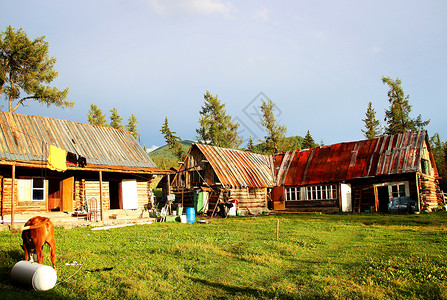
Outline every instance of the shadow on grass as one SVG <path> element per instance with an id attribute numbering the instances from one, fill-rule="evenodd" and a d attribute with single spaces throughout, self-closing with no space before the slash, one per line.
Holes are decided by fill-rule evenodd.
<path id="1" fill-rule="evenodd" d="M 247 296 L 251 296 L 254 298 L 282 299 L 296 299 L 296 296 L 287 294 L 265 291 L 258 289 L 250 287 L 244 287 L 228 285 L 221 282 L 212 282 L 207 280 L 190 277 L 187 277 L 191 280 L 198 283 L 208 286 L 212 288 L 218 289 L 223 291 L 230 295 Z"/>

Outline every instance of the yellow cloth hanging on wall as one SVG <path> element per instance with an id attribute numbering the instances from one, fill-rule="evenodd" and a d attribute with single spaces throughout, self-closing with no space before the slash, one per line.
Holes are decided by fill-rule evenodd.
<path id="1" fill-rule="evenodd" d="M 49 154 L 47 167 L 52 170 L 60 171 L 64 171 L 67 170 L 66 162 L 66 158 L 67 152 L 64 150 L 52 145 L 50 145 L 50 149 Z"/>

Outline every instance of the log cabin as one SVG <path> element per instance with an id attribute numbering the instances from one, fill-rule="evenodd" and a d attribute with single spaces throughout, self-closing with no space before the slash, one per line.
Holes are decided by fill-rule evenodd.
<path id="1" fill-rule="evenodd" d="M 113 209 L 141 209 L 150 202 L 152 194 L 151 182 L 156 174 L 165 174 L 165 170 L 159 170 L 130 132 L 58 119 L 5 112 L 0 112 L 0 195 L 1 215 L 16 213 L 42 213 L 52 211 L 72 212 L 86 210 L 87 199 L 94 198 L 100 201 L 101 211 Z"/>
<path id="2" fill-rule="evenodd" d="M 439 175 L 430 146 L 427 131 L 421 130 L 401 134 L 354 142 L 341 143 L 274 155 L 276 170 L 275 176 L 276 182 L 272 195 L 275 210 L 284 211 L 356 212 L 407 212 L 436 209 L 442 200 L 442 194 L 439 188 Z"/>

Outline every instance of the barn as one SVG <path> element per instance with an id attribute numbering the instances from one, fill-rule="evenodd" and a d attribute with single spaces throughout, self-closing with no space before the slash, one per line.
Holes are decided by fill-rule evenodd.
<path id="1" fill-rule="evenodd" d="M 71 213 L 85 210 L 88 199 L 96 198 L 101 211 L 116 209 L 141 209 L 150 202 L 152 195 L 151 183 L 155 174 L 165 174 L 166 171 L 158 169 L 130 132 L 58 119 L 4 112 L 0 112 L 0 195 L 1 215 L 28 213 L 41 213 L 55 211 Z"/>
<path id="2" fill-rule="evenodd" d="M 275 167 L 275 187 L 272 192 L 272 198 L 275 210 L 280 211 L 364 212 L 371 212 L 416 211 L 436 209 L 442 200 L 442 195 L 438 184 L 439 176 L 430 146 L 427 131 L 421 130 L 401 134 L 354 142 L 349 142 L 278 154 L 273 156 Z"/>
<path id="3" fill-rule="evenodd" d="M 273 166 L 272 157 L 243 151 L 193 143 L 172 182 L 171 192 L 175 194 L 175 201 L 185 206 L 195 206 L 197 213 L 210 213 L 215 212 L 219 202 L 225 203 L 237 201 L 237 208 L 242 215 L 251 214 L 258 214 L 268 210 L 269 192 L 274 183 Z"/>

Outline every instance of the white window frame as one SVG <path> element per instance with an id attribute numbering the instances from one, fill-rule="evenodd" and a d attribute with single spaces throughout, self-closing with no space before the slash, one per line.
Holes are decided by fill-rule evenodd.
<path id="1" fill-rule="evenodd" d="M 34 177 L 32 178 L 18 178 L 17 180 L 18 196 L 19 201 L 45 201 L 47 197 L 47 180 L 41 177 Z M 41 199 L 35 199 L 34 196 L 34 191 L 42 191 L 42 195 L 44 197 Z M 43 186 L 38 188 L 34 186 L 34 180 L 37 180 L 35 179 L 42 180 Z"/>
<path id="2" fill-rule="evenodd" d="M 312 201 L 329 200 L 334 200 L 338 198 L 337 188 L 337 184 L 328 184 L 326 185 L 320 185 L 301 187 L 286 187 L 284 190 L 284 199 L 287 201 L 297 201 L 308 200 Z"/>
<path id="3" fill-rule="evenodd" d="M 404 185 L 405 187 L 405 194 L 403 195 L 400 194 L 399 187 L 398 189 L 398 193 L 397 197 L 410 197 L 410 193 L 409 182 L 407 181 L 401 181 L 397 182 L 388 182 L 374 185 L 375 187 L 386 186 L 388 189 L 389 200 L 391 201 L 394 198 L 392 189 L 394 185 L 395 186 L 400 186 Z"/>

